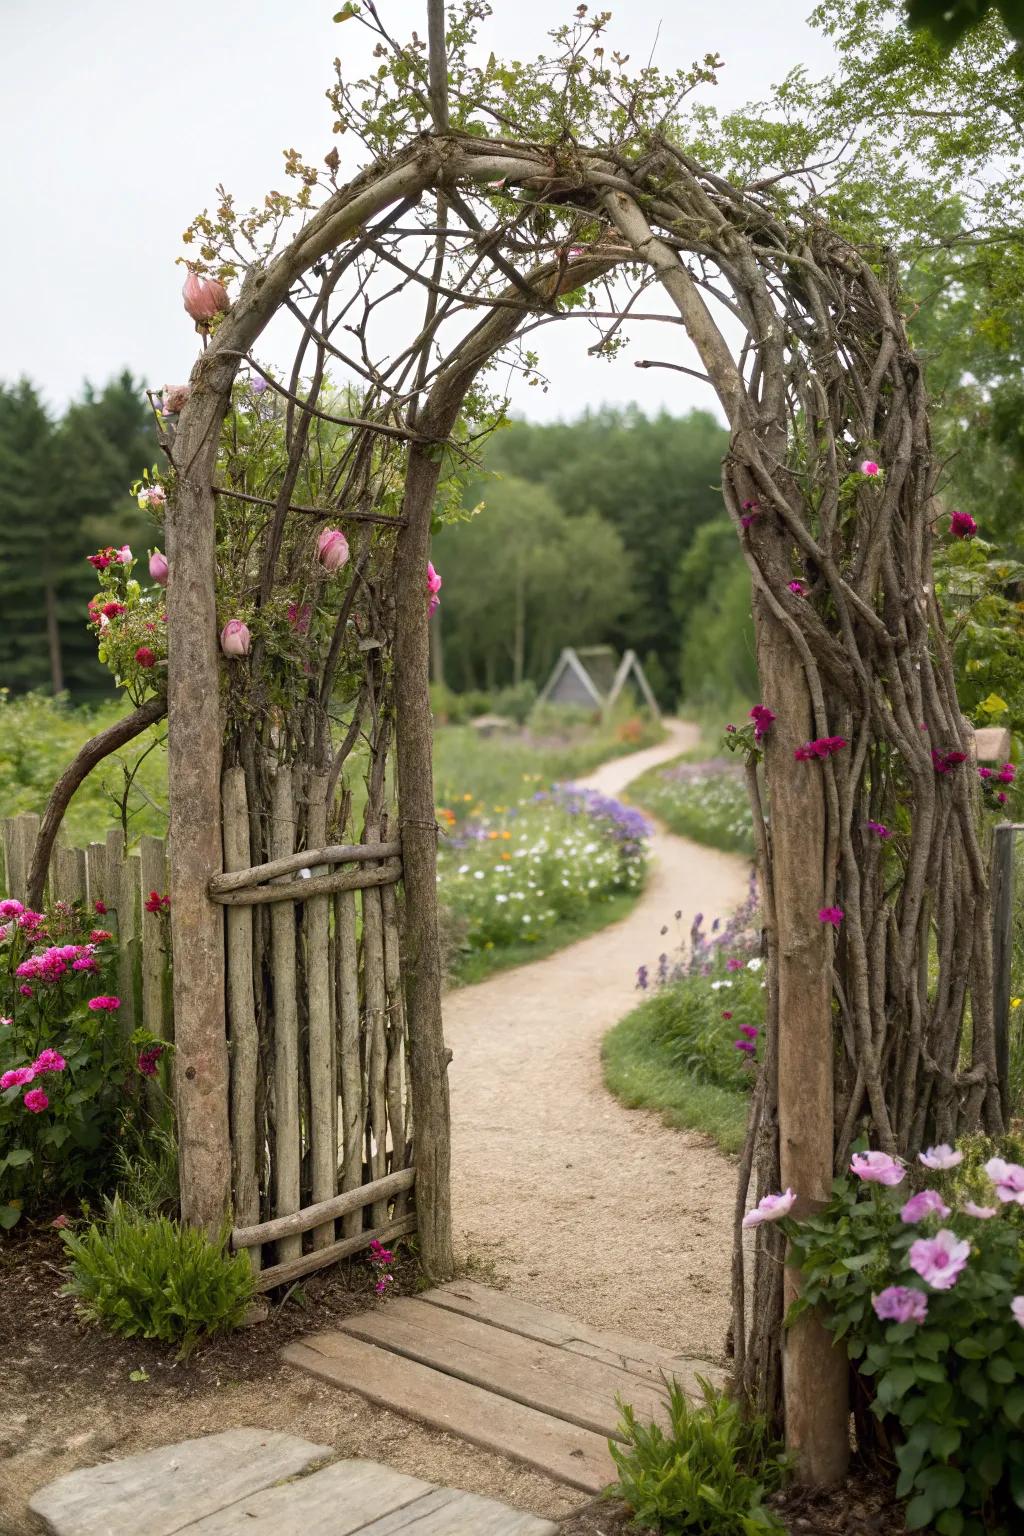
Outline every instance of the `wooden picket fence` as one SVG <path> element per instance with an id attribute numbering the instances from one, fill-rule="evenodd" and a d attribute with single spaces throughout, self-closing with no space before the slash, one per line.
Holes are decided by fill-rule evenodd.
<path id="1" fill-rule="evenodd" d="M 253 868 L 244 772 L 230 767 L 223 775 L 224 874 L 212 882 L 210 895 L 224 907 L 232 1162 L 233 1248 L 248 1252 L 258 1290 L 268 1290 L 367 1248 L 415 1231 L 408 1054 L 396 890 L 402 871 L 400 842 L 386 840 L 386 826 L 362 843 L 328 846 L 327 779 L 282 769 L 275 775 L 272 819 L 265 841 L 272 859 Z M 149 892 L 167 892 L 167 849 L 163 840 L 148 836 L 126 854 L 122 829 L 111 829 L 104 843 L 54 847 L 46 898 L 105 907 L 95 923 L 116 933 L 120 1018 L 128 1031 L 142 1024 L 159 1039 L 173 1040 L 169 957 L 164 948 L 167 925 L 144 910 Z M 1 822 L 4 871 L 0 891 L 24 901 L 40 818 L 24 814 Z"/>
<path id="2" fill-rule="evenodd" d="M 107 909 L 105 915 L 96 915 L 95 924 L 115 933 L 118 957 L 119 1018 L 128 1034 L 141 1025 L 162 1041 L 172 1039 L 170 991 L 170 958 L 165 949 L 166 925 L 143 908 L 150 892 L 166 893 L 168 880 L 166 844 L 160 837 L 142 836 L 137 851 L 126 853 L 122 828 L 111 828 L 105 840 L 80 849 L 59 841 L 53 852 L 47 885 L 47 901 L 85 902 L 91 910 L 98 901 Z M 40 823 L 38 814 L 26 813 L 0 822 L 3 864 L 0 892 L 26 902 L 28 875 Z"/>

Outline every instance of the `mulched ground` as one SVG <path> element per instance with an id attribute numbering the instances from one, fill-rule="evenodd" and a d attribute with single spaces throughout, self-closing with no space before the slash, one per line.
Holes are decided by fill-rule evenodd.
<path id="1" fill-rule="evenodd" d="M 81 1377 L 94 1389 L 106 1386 L 121 1395 L 128 1371 L 145 1370 L 150 1381 L 186 1394 L 214 1387 L 228 1375 L 233 1381 L 249 1381 L 280 1372 L 279 1350 L 292 1339 L 366 1309 L 373 1302 L 373 1277 L 366 1265 L 349 1261 L 305 1278 L 292 1288 L 284 1302 L 271 1306 L 266 1322 L 200 1343 L 187 1361 L 175 1361 L 175 1347 L 143 1339 L 123 1340 L 78 1317 L 73 1298 L 59 1294 L 67 1278 L 65 1252 L 58 1232 L 44 1228 L 5 1238 L 0 1249 L 0 1339 L 5 1340 L 6 1366 L 15 1364 L 23 1381 L 44 1393 L 50 1383 L 66 1389 Z M 415 1261 L 398 1251 L 391 1294 L 412 1293 L 418 1281 Z M 6 1450 L 0 1438 L 0 1459 Z"/>
<path id="2" fill-rule="evenodd" d="M 785 1524 L 791 1536 L 906 1536 L 901 1504 L 894 1501 L 891 1484 L 883 1483 L 866 1474 L 854 1473 L 838 1488 L 828 1493 L 815 1493 L 795 1488 L 771 1502 L 772 1506 Z M 599 1500 L 580 1509 L 559 1525 L 559 1536 L 634 1536 L 638 1528 L 631 1524 L 628 1510 L 619 1502 Z"/>

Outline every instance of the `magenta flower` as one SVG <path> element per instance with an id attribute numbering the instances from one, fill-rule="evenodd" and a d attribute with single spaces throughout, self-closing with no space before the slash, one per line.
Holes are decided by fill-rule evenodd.
<path id="1" fill-rule="evenodd" d="M 838 929 L 844 918 L 844 912 L 842 908 L 838 906 L 832 906 L 823 908 L 818 911 L 818 920 L 824 924 L 830 924 Z"/>
<path id="2" fill-rule="evenodd" d="M 870 477 L 877 477 L 880 473 L 880 467 L 876 461 L 866 460 L 860 464 L 860 472 L 864 475 Z"/>
<path id="3" fill-rule="evenodd" d="M 740 1034 L 749 1040 L 756 1040 L 759 1034 L 759 1027 L 751 1024 L 744 1024 L 739 1026 Z"/>
<path id="4" fill-rule="evenodd" d="M 754 732 L 755 742 L 760 742 L 770 729 L 776 718 L 775 713 L 765 706 L 757 704 L 750 711 L 750 718 L 754 720 L 755 724 Z"/>
<path id="5" fill-rule="evenodd" d="M 121 1004 L 120 998 L 115 996 L 98 996 L 88 1000 L 88 1006 L 90 1010 L 97 1011 L 104 1011 L 113 1012 L 120 1008 Z"/>
<path id="6" fill-rule="evenodd" d="M 5 919 L 9 919 L 17 917 L 24 913 L 25 909 L 22 903 L 12 898 L 8 898 L 0 901 L 0 918 Z"/>
<path id="7" fill-rule="evenodd" d="M 236 659 L 248 656 L 251 646 L 251 635 L 248 627 L 243 621 L 236 619 L 230 619 L 223 627 L 220 638 L 220 643 L 223 654 L 227 657 Z"/>
<path id="8" fill-rule="evenodd" d="M 1004 806 L 1007 802 L 1008 797 L 1004 792 L 1000 792 L 996 795 L 997 803 Z"/>
<path id="9" fill-rule="evenodd" d="M 733 1042 L 734 1048 L 739 1051 L 751 1055 L 756 1052 L 756 1046 L 755 1042 L 749 1039 L 738 1039 Z"/>
<path id="10" fill-rule="evenodd" d="M 756 1207 L 747 1213 L 741 1225 L 745 1229 L 753 1228 L 763 1223 L 778 1221 L 787 1215 L 795 1204 L 796 1196 L 791 1187 L 781 1194 L 769 1194 L 763 1197 Z"/>
<path id="11" fill-rule="evenodd" d="M 1012 763 L 1008 762 L 1002 766 L 996 777 L 1001 783 L 1009 783 L 1014 781 L 1016 776 L 1016 769 Z"/>
<path id="12" fill-rule="evenodd" d="M 919 1160 L 923 1166 L 934 1171 L 944 1171 L 959 1166 L 963 1160 L 963 1152 L 953 1149 L 949 1144 L 940 1144 L 929 1148 L 919 1154 Z"/>
<path id="13" fill-rule="evenodd" d="M 1016 1322 L 1024 1329 L 1024 1296 L 1017 1296 L 1012 1299 L 1011 1304 L 1011 1311 Z"/>
<path id="14" fill-rule="evenodd" d="M 24 1107 L 32 1113 L 39 1113 L 45 1111 L 49 1106 L 49 1098 L 42 1089 L 32 1089 L 25 1093 L 23 1100 Z"/>
<path id="15" fill-rule="evenodd" d="M 36 1075 L 33 1066 L 26 1066 L 9 1070 L 0 1077 L 0 1091 L 6 1091 L 11 1088 L 23 1086 L 33 1081 Z"/>
<path id="16" fill-rule="evenodd" d="M 794 579 L 787 584 L 788 590 L 797 596 L 805 596 L 807 589 L 804 583 L 800 580 Z"/>
<path id="17" fill-rule="evenodd" d="M 46 1073 L 56 1073 L 65 1070 L 66 1062 L 62 1055 L 54 1049 L 46 1048 L 40 1054 L 32 1065 L 32 1069 L 36 1076 Z"/>
<path id="18" fill-rule="evenodd" d="M 157 1064 L 164 1052 L 164 1046 L 156 1045 L 147 1048 L 140 1052 L 137 1061 L 137 1068 L 140 1074 L 148 1078 L 156 1077 L 157 1071 Z"/>
<path id="19" fill-rule="evenodd" d="M 936 773 L 942 775 L 946 774 L 966 760 L 967 754 L 961 751 L 950 751 L 942 754 L 933 748 L 931 752 L 932 763 Z"/>
<path id="20" fill-rule="evenodd" d="M 1015 1203 L 1024 1206 L 1024 1166 L 1008 1163 L 1000 1158 L 992 1158 L 985 1165 L 985 1171 L 994 1186 L 997 1197 L 1003 1203 Z"/>
<path id="21" fill-rule="evenodd" d="M 955 510 L 951 512 L 950 523 L 950 532 L 959 539 L 970 539 L 977 534 L 978 526 L 973 517 L 968 513 Z"/>
<path id="22" fill-rule="evenodd" d="M 427 566 L 427 584 L 428 592 L 432 594 L 436 594 L 440 592 L 443 584 L 441 576 L 435 569 L 432 562 L 428 561 Z"/>
<path id="23" fill-rule="evenodd" d="M 748 529 L 761 514 L 762 510 L 758 501 L 747 499 L 742 504 L 742 515 L 740 519 L 741 525 L 744 529 Z"/>
<path id="24" fill-rule="evenodd" d="M 881 841 L 887 840 L 891 836 L 891 832 L 885 825 L 872 820 L 868 820 L 865 825 L 867 829 L 877 835 Z"/>
<path id="25" fill-rule="evenodd" d="M 347 563 L 350 553 L 347 538 L 340 529 L 325 529 L 320 534 L 317 543 L 318 558 L 328 572 L 334 573 Z"/>
<path id="26" fill-rule="evenodd" d="M 962 1209 L 965 1214 L 977 1219 L 989 1219 L 998 1214 L 996 1207 L 981 1206 L 969 1200 L 964 1202 Z"/>
<path id="27" fill-rule="evenodd" d="M 902 1208 L 900 1213 L 901 1221 L 906 1224 L 914 1224 L 931 1215 L 936 1215 L 943 1219 L 950 1214 L 950 1209 L 935 1190 L 925 1189 L 910 1198 Z"/>
<path id="28" fill-rule="evenodd" d="M 744 968 L 742 960 L 735 957 L 730 957 L 726 962 L 726 969 L 730 972 L 738 972 Z"/>
<path id="29" fill-rule="evenodd" d="M 732 1011 L 726 1010 L 721 1013 L 722 1020 L 730 1020 L 733 1016 Z"/>
<path id="30" fill-rule="evenodd" d="M 870 1151 L 866 1153 L 853 1153 L 849 1170 L 865 1182 L 875 1182 L 888 1186 L 894 1186 L 902 1182 L 905 1176 L 905 1170 L 895 1159 L 880 1151 Z"/>
<path id="31" fill-rule="evenodd" d="M 837 736 L 816 739 L 808 742 L 794 751 L 794 758 L 799 761 L 824 760 L 836 753 L 848 744 L 846 739 Z"/>
<path id="32" fill-rule="evenodd" d="M 959 1275 L 966 1266 L 970 1252 L 970 1243 L 966 1240 L 959 1240 L 951 1230 L 943 1228 L 932 1238 L 920 1238 L 911 1245 L 908 1256 L 910 1265 L 934 1290 L 947 1291 L 954 1286 Z"/>
<path id="33" fill-rule="evenodd" d="M 890 1286 L 871 1299 L 877 1317 L 881 1320 L 904 1324 L 910 1322 L 920 1323 L 925 1321 L 928 1309 L 928 1301 L 925 1293 L 916 1288 L 897 1286 Z"/>
<path id="34" fill-rule="evenodd" d="M 978 775 L 983 780 L 987 780 L 991 778 L 994 771 L 988 767 L 980 766 L 978 768 Z"/>

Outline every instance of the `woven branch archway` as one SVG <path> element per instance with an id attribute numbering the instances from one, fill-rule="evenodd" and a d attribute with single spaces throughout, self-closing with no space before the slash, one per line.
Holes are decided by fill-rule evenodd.
<path id="1" fill-rule="evenodd" d="M 784 1392 L 787 1435 L 810 1481 L 835 1478 L 847 1457 L 845 1363 L 812 1317 L 791 1330 L 781 1373 L 782 1271 L 777 1243 L 762 1227 L 750 1277 L 738 1226 L 749 1195 L 792 1184 L 806 1213 L 824 1200 L 856 1134 L 903 1154 L 972 1126 L 1001 1129 L 992 1022 L 988 896 L 971 775 L 969 729 L 961 719 L 930 568 L 937 484 L 920 371 L 907 342 L 893 269 L 855 250 L 810 215 L 795 217 L 769 189 L 737 188 L 699 164 L 637 110 L 617 138 L 522 135 L 492 138 L 450 126 L 435 5 L 429 88 L 435 128 L 383 157 L 347 185 L 326 187 L 323 203 L 279 254 L 249 264 L 238 296 L 200 357 L 170 451 L 169 698 L 177 1079 L 184 1207 L 191 1220 L 216 1225 L 232 1196 L 223 921 L 210 892 L 222 870 L 222 765 L 243 770 L 253 847 L 265 848 L 277 791 L 261 764 L 325 786 L 328 823 L 344 816 L 334 792 L 357 737 L 367 739 L 370 770 L 364 841 L 382 837 L 392 732 L 404 906 L 403 946 L 417 1213 L 424 1266 L 435 1276 L 451 1272 L 446 1059 L 441 1019 L 424 573 L 439 482 L 471 450 L 478 375 L 520 335 L 571 312 L 613 271 L 633 280 L 628 299 L 611 287 L 585 311 L 611 340 L 654 280 L 668 297 L 731 424 L 722 488 L 751 574 L 763 702 L 776 713 L 763 768 L 750 759 L 768 948 L 768 1042 L 738 1188 L 733 1298 L 737 1378 L 750 1399 L 775 1412 Z M 274 317 L 290 318 L 300 332 L 290 377 L 270 383 L 281 430 L 266 463 L 239 437 L 238 378 Z M 313 577 L 317 530 L 334 524 L 348 531 L 354 557 L 334 588 Z M 253 647 L 245 666 L 222 662 L 217 641 L 226 595 L 252 619 Z M 374 344 L 374 324 L 389 299 L 408 307 L 410 290 L 422 298 L 407 347 Z M 281 603 L 317 614 L 309 647 L 281 646 Z M 807 738 L 842 737 L 848 745 L 823 761 L 793 761 Z M 846 913 L 839 939 L 817 913 L 836 904 Z M 332 367 L 344 374 L 348 393 L 324 391 Z M 884 844 L 865 830 L 869 820 L 894 829 Z M 881 478 L 858 473 L 864 457 L 884 465 Z M 209 261 L 226 249 L 208 233 Z"/>

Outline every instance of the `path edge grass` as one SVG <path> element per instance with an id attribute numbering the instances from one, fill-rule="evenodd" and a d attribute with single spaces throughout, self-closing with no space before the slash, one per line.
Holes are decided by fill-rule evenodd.
<path id="1" fill-rule="evenodd" d="M 588 907 L 578 916 L 561 920 L 534 941 L 484 950 L 476 950 L 459 953 L 452 961 L 447 980 L 448 990 L 454 990 L 479 983 L 498 973 L 544 959 L 626 918 L 643 895 L 643 887 L 636 891 L 616 893 Z"/>
<path id="2" fill-rule="evenodd" d="M 643 1002 L 605 1033 L 601 1049 L 603 1075 L 606 1087 L 626 1108 L 658 1111 L 664 1123 L 673 1128 L 701 1132 L 714 1140 L 723 1152 L 735 1156 L 742 1148 L 746 1131 L 749 1103 L 748 1096 L 700 1080 L 671 1059 L 664 1045 L 653 1038 L 650 1030 L 651 1008 Z"/>

